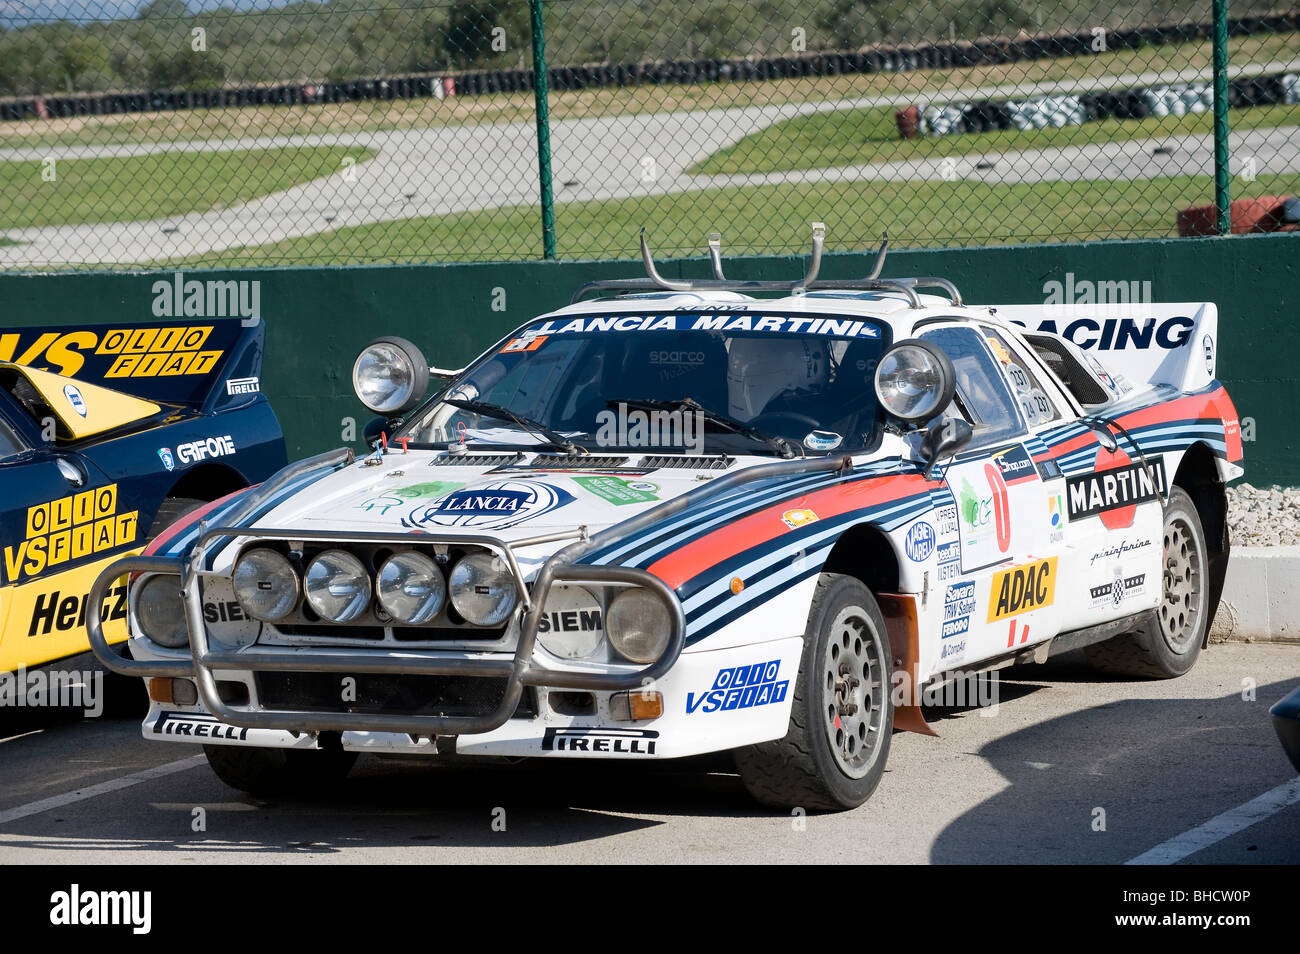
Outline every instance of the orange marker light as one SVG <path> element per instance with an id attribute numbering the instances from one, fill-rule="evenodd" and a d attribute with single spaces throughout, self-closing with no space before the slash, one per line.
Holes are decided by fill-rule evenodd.
<path id="1" fill-rule="evenodd" d="M 738 595 L 743 591 L 745 584 L 743 580 L 738 577 L 733 577 L 730 583 L 730 588 L 732 593 Z"/>
<path id="2" fill-rule="evenodd" d="M 167 704 L 174 704 L 171 678 L 149 678 L 148 683 L 149 696 L 152 701 Z"/>
<path id="3" fill-rule="evenodd" d="M 663 698 L 661 693 L 657 692 L 633 691 L 630 695 L 630 712 L 632 720 L 646 720 L 657 719 L 663 715 Z"/>

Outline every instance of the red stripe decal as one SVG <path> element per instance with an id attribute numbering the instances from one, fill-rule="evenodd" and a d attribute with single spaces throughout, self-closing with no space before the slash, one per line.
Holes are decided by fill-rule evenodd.
<path id="1" fill-rule="evenodd" d="M 895 500 L 928 490 L 930 484 L 917 474 L 874 478 L 824 489 L 786 500 L 713 531 L 659 559 L 647 568 L 674 589 L 708 569 L 738 554 L 773 540 L 791 529 L 782 520 L 782 514 L 794 509 L 812 510 L 819 520 Z"/>

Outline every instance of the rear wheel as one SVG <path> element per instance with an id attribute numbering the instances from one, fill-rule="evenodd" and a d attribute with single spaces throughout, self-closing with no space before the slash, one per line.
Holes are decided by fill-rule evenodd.
<path id="1" fill-rule="evenodd" d="M 345 751 L 337 744 L 316 750 L 308 750 L 207 745 L 203 746 L 205 756 L 218 778 L 231 787 L 256 795 L 310 794 L 342 781 L 350 771 L 358 754 Z"/>
<path id="2" fill-rule="evenodd" d="M 1209 585 L 1207 550 L 1203 528 L 1191 497 L 1179 487 L 1174 487 L 1165 508 L 1161 566 L 1162 598 L 1160 605 L 1148 614 L 1136 631 L 1087 647 L 1084 653 L 1097 668 L 1114 674 L 1152 678 L 1172 678 L 1188 672 L 1198 659 L 1209 622 Z"/>
<path id="3" fill-rule="evenodd" d="M 885 770 L 893 724 L 893 710 L 889 696 L 890 648 L 883 617 L 871 592 L 857 578 L 828 573 L 821 575 L 814 597 L 795 687 L 789 729 L 784 738 L 735 750 L 735 761 L 746 788 L 760 802 L 774 807 L 837 810 L 858 807 L 871 796 Z"/>

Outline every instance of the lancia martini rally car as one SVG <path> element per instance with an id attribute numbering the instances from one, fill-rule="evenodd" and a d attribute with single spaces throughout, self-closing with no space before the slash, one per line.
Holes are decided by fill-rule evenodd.
<path id="1" fill-rule="evenodd" d="M 764 804 L 831 810 L 862 804 L 880 781 L 894 729 L 925 731 L 920 691 L 954 677 L 1082 647 L 1100 668 L 1149 678 L 1189 671 L 1204 646 L 1229 559 L 1224 483 L 1242 474 L 1237 413 L 1215 374 L 1217 311 L 1211 303 L 1142 306 L 1121 315 L 1029 305 L 972 306 L 943 278 L 881 279 L 884 244 L 867 278 L 818 281 L 823 230 L 816 225 L 808 274 L 794 283 L 727 280 L 713 235 L 711 280 L 666 280 L 641 242 L 648 277 L 584 285 L 570 305 L 521 325 L 462 371 L 433 370 L 410 341 L 382 337 L 363 350 L 352 371 L 358 397 L 375 412 L 373 452 L 358 460 L 345 448 L 293 464 L 267 482 L 171 528 L 138 557 L 118 561 L 101 575 L 90 603 L 92 642 L 107 666 L 147 678 L 153 703 L 142 729 L 148 739 L 201 743 L 217 775 L 236 788 L 265 793 L 343 776 L 359 753 L 660 760 L 731 749 L 743 783 Z M 128 572 L 132 661 L 118 657 L 98 634 L 100 596 Z M 430 374 L 447 382 L 425 400 Z"/>
<path id="2" fill-rule="evenodd" d="M 0 635 L 0 673 L 12 673 L 89 652 L 86 630 L 88 592 L 102 569 L 124 554 L 136 554 L 166 526 L 199 506 L 263 480 L 286 464 L 281 428 L 259 388 L 265 329 L 259 321 L 221 318 L 115 325 L 44 326 L 0 331 Z M 127 586 L 123 580 L 101 591 L 97 611 L 109 641 L 126 640 Z M 25 679 L 0 678 L 0 705 L 12 704 Z"/>

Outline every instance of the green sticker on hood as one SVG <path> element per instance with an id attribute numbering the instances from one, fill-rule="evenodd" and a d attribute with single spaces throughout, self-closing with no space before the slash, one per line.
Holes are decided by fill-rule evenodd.
<path id="1" fill-rule="evenodd" d="M 616 506 L 642 503 L 655 502 L 661 499 L 657 496 L 658 486 L 652 482 L 637 480 L 630 481 L 610 476 L 578 476 L 572 480 L 589 492 Z"/>
<path id="2" fill-rule="evenodd" d="M 432 500 L 466 486 L 464 482 L 448 481 L 430 481 L 393 489 L 368 498 L 357 505 L 357 509 L 374 512 L 381 516 L 389 509 L 403 506 L 413 500 L 426 499 Z"/>

